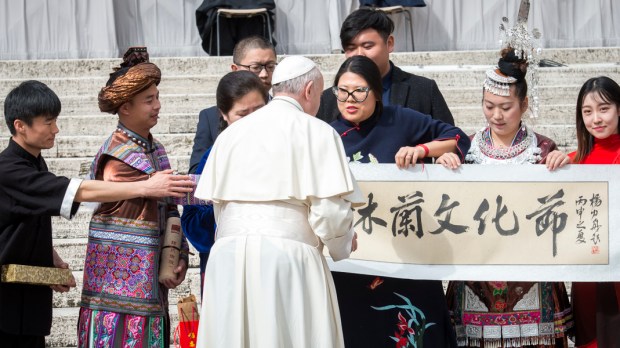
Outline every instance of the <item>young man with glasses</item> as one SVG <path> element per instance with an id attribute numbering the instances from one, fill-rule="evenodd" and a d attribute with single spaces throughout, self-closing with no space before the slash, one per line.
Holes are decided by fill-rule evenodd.
<path id="1" fill-rule="evenodd" d="M 400 105 L 429 115 L 433 118 L 449 124 L 454 125 L 454 119 L 435 81 L 427 78 L 408 73 L 394 65 L 389 58 L 389 54 L 394 50 L 394 23 L 385 13 L 369 8 L 360 8 L 349 15 L 342 24 L 340 35 L 341 42 L 346 58 L 357 55 L 362 55 L 372 59 L 379 69 L 382 77 L 383 90 L 382 99 L 384 105 Z M 336 99 L 331 89 L 326 89 L 323 93 L 321 99 L 321 106 L 316 116 L 329 123 L 335 120 L 339 113 Z"/>

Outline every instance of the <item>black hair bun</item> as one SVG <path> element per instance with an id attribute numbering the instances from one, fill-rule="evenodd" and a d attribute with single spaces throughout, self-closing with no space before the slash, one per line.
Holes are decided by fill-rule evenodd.
<path id="1" fill-rule="evenodd" d="M 521 81 L 524 79 L 527 72 L 527 68 L 528 64 L 527 59 L 518 57 L 515 53 L 514 48 L 509 47 L 501 51 L 501 57 L 498 62 L 498 66 L 501 73 L 507 76 L 514 77 L 517 81 Z"/>

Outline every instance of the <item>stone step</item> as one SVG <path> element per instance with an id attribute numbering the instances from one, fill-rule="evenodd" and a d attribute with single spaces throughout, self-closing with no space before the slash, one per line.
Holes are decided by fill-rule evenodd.
<path id="1" fill-rule="evenodd" d="M 59 138 L 77 135 L 88 136 L 94 135 L 105 136 L 109 135 L 116 127 L 118 120 L 116 116 L 103 113 L 97 113 L 82 115 L 67 113 L 63 112 L 58 119 L 58 126 L 60 130 Z M 481 107 L 482 90 L 479 86 L 471 88 L 446 88 L 441 91 L 445 99 L 460 124 L 468 124 L 471 120 L 467 117 L 459 116 L 460 110 L 469 107 Z M 152 134 L 168 134 L 195 133 L 198 120 L 198 111 L 186 113 L 161 113 L 157 124 L 152 130 Z M 548 87 L 541 87 L 539 96 L 543 110 L 553 108 L 557 105 L 574 105 L 580 86 L 550 86 Z M 195 106 L 205 99 L 207 104 L 214 102 L 209 95 L 188 95 L 180 98 Z M 546 123 L 564 122 L 564 118 L 545 118 Z M 5 136 L 9 135 L 8 129 L 3 127 L 0 133 Z M 83 109 L 86 104 L 81 104 Z"/>
<path id="2" fill-rule="evenodd" d="M 88 168 L 92 162 L 94 156 L 90 156 L 86 157 L 60 158 L 46 158 L 46 162 L 50 171 L 55 174 L 72 178 L 77 177 L 81 177 L 81 166 L 85 166 Z M 175 156 L 169 155 L 169 160 L 172 168 L 181 173 L 188 173 L 190 155 L 180 156 Z"/>
<path id="3" fill-rule="evenodd" d="M 100 90 L 107 83 L 108 76 L 92 77 L 59 77 L 49 77 L 38 79 L 52 89 L 60 98 L 64 102 L 65 97 L 76 96 L 92 96 L 96 98 Z M 199 75 L 195 76 L 189 75 L 168 76 L 164 75 L 158 87 L 160 94 L 176 94 L 202 92 L 203 93 L 215 93 L 218 82 L 224 73 L 230 70 L 224 70 L 216 75 Z M 30 77 L 25 79 L 4 79 L 0 80 L 0 96 L 6 95 L 12 89 Z"/>
<path id="4" fill-rule="evenodd" d="M 55 145 L 52 149 L 42 151 L 44 158 L 51 158 L 55 157 L 59 158 L 80 157 L 94 157 L 97 152 L 103 143 L 108 137 L 108 135 L 99 135 L 95 136 L 81 135 L 71 135 L 67 136 L 56 136 Z M 159 140 L 165 147 L 169 156 L 187 156 L 191 155 L 191 151 L 193 144 L 195 133 L 179 133 L 177 134 L 154 134 L 155 138 Z"/>
<path id="5" fill-rule="evenodd" d="M 112 69 L 120 63 L 121 59 L 59 59 L 55 60 L 34 60 L 26 61 L 12 60 L 0 61 L 0 74 L 3 78 L 34 79 L 49 77 L 95 77 L 108 76 Z M 495 64 L 499 56 L 498 50 L 481 50 L 479 51 L 443 51 L 394 53 L 389 55 L 396 65 L 446 65 Z M 229 71 L 232 57 L 174 57 L 172 58 L 151 58 L 152 62 L 158 65 L 165 75 L 185 75 L 218 74 Z M 550 59 L 565 64 L 587 64 L 593 62 L 601 62 L 616 63 L 620 54 L 620 48 L 616 47 L 597 48 L 543 49 L 541 58 Z M 330 55 L 307 55 L 317 63 L 322 71 L 336 71 L 344 59 L 344 54 L 332 54 Z"/>
<path id="6" fill-rule="evenodd" d="M 485 77 L 484 72 L 492 65 L 468 65 L 460 66 L 454 65 L 442 66 L 434 65 L 430 66 L 402 65 L 401 68 L 412 73 L 434 79 L 442 90 L 449 87 L 458 87 L 471 88 L 480 87 Z M 540 68 L 540 86 L 575 86 L 580 87 L 583 82 L 592 76 L 607 75 L 615 79 L 620 78 L 620 66 L 614 63 L 599 63 L 595 64 L 579 64 L 557 68 Z M 99 91 L 105 84 L 107 80 L 107 76 L 91 77 L 66 77 L 61 75 L 55 77 L 39 79 L 56 92 L 61 97 L 64 112 L 70 111 L 75 114 L 75 105 L 71 103 L 71 98 L 86 97 L 95 101 Z M 197 93 L 208 94 L 211 101 L 209 105 L 214 104 L 214 94 L 220 78 L 230 69 L 225 69 L 213 75 L 168 75 L 164 73 L 159 89 L 162 97 L 169 95 L 195 94 Z M 0 96 L 3 96 L 25 79 L 9 79 L 5 78 L 0 81 Z M 335 71 L 324 71 L 325 85 L 331 85 L 335 75 Z M 87 105 L 94 105 L 90 110 L 97 111 L 96 104 L 89 103 Z"/>
<path id="7" fill-rule="evenodd" d="M 87 238 L 76 238 L 56 239 L 53 241 L 54 247 L 58 254 L 65 262 L 69 264 L 69 268 L 74 271 L 83 271 L 86 252 Z M 197 252 L 190 245 L 190 251 L 195 255 L 190 255 L 189 259 L 191 268 L 199 267 L 199 257 Z M 85 232 L 89 231 L 86 226 Z"/>
<path id="8" fill-rule="evenodd" d="M 56 137 L 56 143 L 52 149 L 43 151 L 45 158 L 58 157 L 83 157 L 94 156 L 104 141 L 115 129 L 117 122 L 116 116 L 109 115 L 77 116 L 67 115 L 59 117 L 59 127 L 61 131 Z M 153 134 L 166 148 L 169 154 L 175 156 L 190 155 L 197 124 L 198 113 L 180 113 L 178 114 L 162 114 L 158 123 L 153 129 Z M 461 105 L 450 108 L 455 120 L 456 125 L 460 127 L 477 126 L 487 122 L 483 119 L 481 100 L 481 89 L 473 89 L 461 93 L 466 94 L 474 101 L 468 105 Z M 540 117 L 535 120 L 536 125 L 574 125 L 575 103 L 564 103 L 554 104 L 542 103 L 539 111 Z M 576 99 L 577 92 L 569 88 L 558 88 L 558 92 L 562 92 L 570 99 Z M 5 146 L 8 141 L 9 131 L 5 129 L 0 137 L 0 146 Z M 552 95 L 548 100 L 561 97 Z"/>

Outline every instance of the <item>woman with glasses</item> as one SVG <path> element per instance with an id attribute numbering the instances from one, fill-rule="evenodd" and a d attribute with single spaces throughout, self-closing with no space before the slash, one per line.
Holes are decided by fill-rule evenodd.
<path id="1" fill-rule="evenodd" d="M 338 100 L 339 116 L 331 124 L 341 136 L 346 153 L 350 160 L 366 163 L 396 163 L 398 168 L 409 168 L 419 162 L 451 151 L 462 159 L 469 149 L 470 140 L 460 129 L 413 110 L 399 106 L 383 106 L 382 101 L 382 82 L 379 70 L 373 61 L 363 56 L 352 56 L 344 62 L 337 73 L 332 90 Z M 406 347 L 411 340 L 422 343 L 424 347 L 456 347 L 456 342 L 448 311 L 441 281 L 413 280 L 353 274 L 341 272 L 333 272 L 339 302 L 346 347 L 385 347 L 397 342 L 396 347 Z M 416 317 L 426 323 L 418 327 L 411 322 L 406 310 L 397 309 L 381 311 L 373 308 L 394 305 L 404 305 L 404 298 L 418 309 Z"/>
<path id="2" fill-rule="evenodd" d="M 372 60 L 363 56 L 353 56 L 346 60 L 341 66 L 336 76 L 332 90 L 338 100 L 339 116 L 331 125 L 341 134 L 342 140 L 349 158 L 361 162 L 395 163 L 400 168 L 408 168 L 420 160 L 438 157 L 447 152 L 453 152 L 461 157 L 466 154 L 470 143 L 468 138 L 460 129 L 443 122 L 431 118 L 414 110 L 397 106 L 384 106 L 382 102 L 382 81 L 378 68 Z"/>

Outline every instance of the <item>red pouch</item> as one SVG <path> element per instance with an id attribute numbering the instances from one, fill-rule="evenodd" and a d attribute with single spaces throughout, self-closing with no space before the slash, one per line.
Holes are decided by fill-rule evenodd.
<path id="1" fill-rule="evenodd" d="M 187 297 L 180 299 L 177 305 L 179 317 L 179 322 L 174 334 L 174 343 L 176 348 L 195 348 L 196 346 L 199 322 L 199 312 L 195 296 L 191 294 Z"/>

